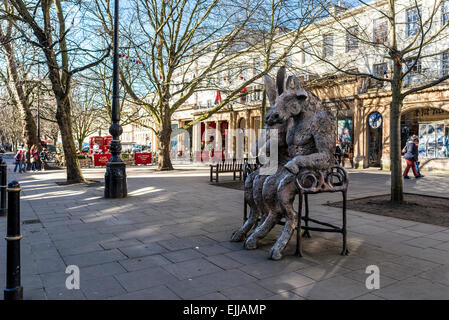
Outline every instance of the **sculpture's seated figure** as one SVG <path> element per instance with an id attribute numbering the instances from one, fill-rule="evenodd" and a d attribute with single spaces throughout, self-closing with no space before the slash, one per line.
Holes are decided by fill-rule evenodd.
<path id="1" fill-rule="evenodd" d="M 336 120 L 332 113 L 326 109 L 317 97 L 303 88 L 295 76 L 290 76 L 285 82 L 285 68 L 281 68 L 278 73 L 276 82 L 268 76 L 265 77 L 265 86 L 270 105 L 269 120 L 272 125 L 280 124 L 282 128 L 281 132 L 286 134 L 285 139 L 287 154 L 279 164 L 278 170 L 271 176 L 258 178 L 259 182 L 255 187 L 256 180 L 253 176 L 252 188 L 256 207 L 263 212 L 265 217 L 262 222 L 246 240 L 244 245 L 248 249 L 255 249 L 260 239 L 266 236 L 281 218 L 285 217 L 286 222 L 283 230 L 276 243 L 270 251 L 270 258 L 277 260 L 282 258 L 282 253 L 291 237 L 297 224 L 298 214 L 292 206 L 297 192 L 296 183 L 296 177 L 311 171 L 317 172 L 330 170 L 335 165 L 334 150 L 334 143 L 336 139 Z M 234 241 L 244 240 L 241 232 L 239 238 L 233 238 Z M 279 152 L 283 154 L 284 150 L 280 148 Z"/>

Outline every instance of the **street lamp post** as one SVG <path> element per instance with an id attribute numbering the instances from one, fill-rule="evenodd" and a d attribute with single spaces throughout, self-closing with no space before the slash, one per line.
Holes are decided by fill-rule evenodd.
<path id="1" fill-rule="evenodd" d="M 39 146 L 41 144 L 41 140 L 40 139 L 41 135 L 40 120 L 40 64 L 38 64 L 38 78 L 39 84 L 38 93 L 37 110 L 37 134 Z"/>
<path id="2" fill-rule="evenodd" d="M 121 144 L 119 138 L 123 131 L 120 125 L 119 83 L 119 72 L 118 68 L 119 58 L 118 52 L 119 40 L 118 30 L 119 26 L 119 0 L 115 0 L 114 21 L 114 35 L 113 76 L 113 90 L 112 113 L 112 123 L 109 129 L 109 133 L 113 136 L 110 146 L 110 150 L 112 155 L 106 167 L 105 180 L 105 198 L 125 198 L 127 194 L 126 166 L 120 157 L 121 149 Z"/>

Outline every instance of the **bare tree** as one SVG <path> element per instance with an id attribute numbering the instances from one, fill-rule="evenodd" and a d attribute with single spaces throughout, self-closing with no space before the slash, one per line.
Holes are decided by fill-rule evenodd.
<path id="1" fill-rule="evenodd" d="M 92 89 L 84 87 L 80 87 L 72 91 L 71 100 L 72 98 L 72 116 L 74 136 L 78 144 L 79 151 L 83 150 L 82 149 L 82 144 L 85 139 L 91 134 L 95 132 L 99 126 L 98 116 L 102 110 L 96 108 L 94 101 L 95 95 Z"/>
<path id="2" fill-rule="evenodd" d="M 255 1 L 207 0 L 169 0 L 160 1 L 138 0 L 131 9 L 126 21 L 134 21 L 121 30 L 125 43 L 122 50 L 127 58 L 121 66 L 120 74 L 123 87 L 135 103 L 146 111 L 154 120 L 156 128 L 151 127 L 159 139 L 159 147 L 160 153 L 158 166 L 160 170 L 173 170 L 170 158 L 171 121 L 173 113 L 188 104 L 195 104 L 193 97 L 204 91 L 220 90 L 225 96 L 196 120 L 202 121 L 242 96 L 242 90 L 260 78 L 275 66 L 283 63 L 298 37 L 292 33 L 281 41 L 281 24 L 278 19 L 281 11 L 286 9 L 285 1 L 275 1 L 259 0 Z M 295 22 L 289 21 L 288 26 L 294 26 L 295 32 L 299 33 L 304 22 L 313 20 L 316 11 L 311 4 L 315 1 L 296 1 L 296 17 L 302 18 Z M 112 36 L 112 17 L 109 0 L 96 0 L 97 17 L 103 21 L 105 30 Z M 274 43 L 279 43 L 277 51 L 270 49 Z M 254 61 L 262 62 L 263 56 L 265 61 L 254 68 Z M 270 25 L 265 25 L 267 18 L 274 20 Z M 266 18 L 261 22 L 260 17 Z"/>
<path id="3" fill-rule="evenodd" d="M 72 85 L 72 77 L 76 74 L 97 65 L 109 55 L 110 48 L 96 48 L 102 41 L 87 40 L 96 32 L 89 23 L 88 17 L 83 13 L 76 14 L 81 5 L 79 1 L 44 0 L 39 1 L 10 0 L 10 4 L 14 7 L 16 13 L 6 13 L 8 17 L 14 21 L 16 27 L 27 41 L 40 49 L 45 58 L 48 70 L 48 75 L 57 106 L 56 117 L 60 130 L 67 168 L 67 182 L 85 182 L 76 155 L 75 145 L 73 137 L 70 94 Z M 79 22 L 76 26 L 75 21 Z M 98 39 L 98 35 L 94 38 Z"/>
<path id="4" fill-rule="evenodd" d="M 328 18 L 316 23 L 314 30 L 305 41 L 308 45 L 305 54 L 313 57 L 316 62 L 308 69 L 321 70 L 321 74 L 332 74 L 339 72 L 358 77 L 370 79 L 391 91 L 390 114 L 391 202 L 396 203 L 403 203 L 403 185 L 401 159 L 401 139 L 400 128 L 402 103 L 407 96 L 437 85 L 449 78 L 447 70 L 440 69 L 435 61 L 449 50 L 447 43 L 448 37 L 449 12 L 446 1 L 438 0 L 421 1 L 415 0 L 380 0 L 372 2 L 361 0 L 356 0 L 351 3 L 359 6 L 350 11 L 338 6 L 330 6 L 322 1 L 321 5 L 328 13 Z M 339 50 L 340 54 L 336 54 L 330 50 Z M 423 68 L 426 63 L 430 68 Z"/>
<path id="5" fill-rule="evenodd" d="M 40 145 L 38 140 L 36 122 L 31 110 L 31 94 L 36 87 L 34 83 L 27 82 L 27 75 L 30 71 L 29 67 L 25 66 L 25 57 L 26 53 L 22 52 L 22 57 L 21 66 L 19 66 L 14 48 L 14 43 L 18 41 L 13 41 L 16 32 L 13 29 L 13 24 L 11 19 L 5 19 L 4 22 L 0 22 L 0 45 L 6 61 L 6 72 L 0 71 L 0 80 L 7 89 L 8 94 L 20 113 L 23 125 L 23 137 L 26 145 L 29 151 L 32 145 Z M 9 6 L 8 1 L 4 1 L 2 5 L 2 10 L 10 14 L 14 14 L 13 8 Z"/>
<path id="6" fill-rule="evenodd" d="M 98 128 L 111 122 L 112 108 L 112 66 L 104 62 L 89 70 L 89 72 L 79 78 L 79 86 L 85 87 L 87 90 L 91 91 L 94 96 L 92 100 L 92 108 L 97 109 L 96 115 L 98 118 Z M 120 122 L 123 127 L 129 124 L 137 123 L 144 118 L 139 105 L 133 103 L 126 91 L 124 91 L 121 96 L 120 105 Z"/>
<path id="7" fill-rule="evenodd" d="M 13 102 L 10 97 L 9 93 L 3 90 L 0 94 L 0 131 L 2 138 L 2 143 L 7 142 L 12 144 L 13 150 L 17 150 L 18 144 L 22 144 L 23 130 L 23 124 L 21 115 L 17 111 L 17 106 Z"/>

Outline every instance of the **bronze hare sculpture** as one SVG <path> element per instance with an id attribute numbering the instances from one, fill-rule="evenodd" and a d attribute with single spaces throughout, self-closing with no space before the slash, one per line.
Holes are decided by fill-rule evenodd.
<path id="1" fill-rule="evenodd" d="M 326 109 L 317 97 L 303 88 L 296 77 L 292 75 L 285 81 L 285 68 L 281 68 L 277 74 L 276 83 L 270 76 L 266 75 L 265 80 L 266 91 L 270 104 L 266 117 L 267 129 L 278 129 L 278 167 L 276 173 L 268 176 L 260 174 L 261 170 L 256 170 L 248 176 L 245 182 L 245 196 L 250 208 L 250 215 L 242 227 L 235 231 L 232 237 L 231 241 L 243 241 L 246 236 L 245 249 L 257 249 L 258 241 L 266 236 L 275 225 L 284 217 L 286 221 L 282 232 L 277 241 L 270 251 L 269 258 L 276 260 L 281 259 L 283 252 L 294 232 L 298 221 L 298 215 L 293 206 L 294 199 L 298 191 L 295 184 L 296 179 L 306 172 L 331 170 L 335 163 L 334 153 L 336 137 L 336 120 L 332 113 Z M 254 231 L 248 237 L 247 234 L 255 227 Z"/>

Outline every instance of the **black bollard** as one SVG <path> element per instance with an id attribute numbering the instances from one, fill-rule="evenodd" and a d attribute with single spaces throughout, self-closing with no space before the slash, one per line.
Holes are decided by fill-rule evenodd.
<path id="1" fill-rule="evenodd" d="M 7 165 L 0 156 L 0 216 L 5 216 L 7 212 L 6 205 L 6 199 L 7 179 Z"/>
<path id="2" fill-rule="evenodd" d="M 21 192 L 20 184 L 16 181 L 11 181 L 8 185 L 7 192 L 8 190 L 8 208 L 7 231 L 6 242 L 7 240 L 7 257 L 6 280 L 6 287 L 4 290 L 4 300 L 23 300 L 23 289 L 21 285 L 20 258 L 20 241 L 22 237 L 20 233 L 20 190 Z"/>

